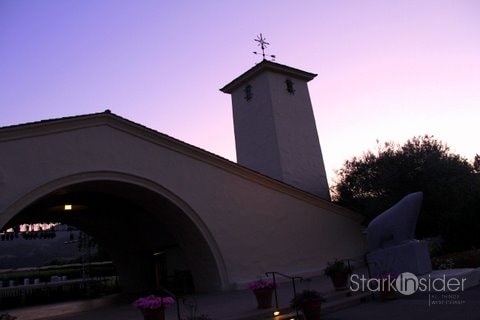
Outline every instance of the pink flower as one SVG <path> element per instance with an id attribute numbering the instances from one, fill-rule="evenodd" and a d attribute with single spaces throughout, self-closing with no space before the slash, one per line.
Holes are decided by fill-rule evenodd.
<path id="1" fill-rule="evenodd" d="M 165 306 L 168 306 L 175 303 L 175 300 L 171 297 L 158 297 L 154 295 L 149 295 L 151 296 L 142 297 L 136 300 L 133 304 L 134 307 L 141 309 L 156 309 L 161 308 Z"/>
<path id="2" fill-rule="evenodd" d="M 269 288 L 270 289 L 276 287 L 276 286 L 272 281 L 268 280 L 260 279 L 261 280 L 257 280 L 248 284 L 248 288 L 255 291 L 256 290 Z"/>

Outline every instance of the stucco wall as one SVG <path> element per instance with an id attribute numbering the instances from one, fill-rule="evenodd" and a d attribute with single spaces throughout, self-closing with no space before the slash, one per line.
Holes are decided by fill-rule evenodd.
<path id="1" fill-rule="evenodd" d="M 267 71 L 257 75 L 248 82 L 252 89 L 252 96 L 250 100 L 245 99 L 244 86 L 240 86 L 232 92 L 232 100 L 237 157 L 239 163 L 269 176 L 317 195 L 325 199 L 330 199 L 327 180 L 311 102 L 306 81 L 293 78 L 284 74 Z M 288 93 L 284 82 L 288 79 L 294 82 L 295 94 Z"/>
<path id="2" fill-rule="evenodd" d="M 18 203 L 19 199 L 53 180 L 77 174 L 92 172 L 116 172 L 152 181 L 180 199 L 191 208 L 191 213 L 186 212 L 211 246 L 220 272 L 226 271 L 219 289 L 228 289 L 242 285 L 267 271 L 277 271 L 299 275 L 321 273 L 326 261 L 335 258 L 360 257 L 364 251 L 358 215 L 318 198 L 242 168 L 213 156 L 212 161 L 201 151 L 184 147 L 177 149 L 172 142 L 148 133 L 146 138 L 138 135 L 143 131 L 115 121 L 106 120 L 109 125 L 82 126 L 66 131 L 30 136 L 26 133 L 19 139 L 0 139 L 0 212 L 0 227 L 9 221 L 16 212 L 30 203 Z"/>

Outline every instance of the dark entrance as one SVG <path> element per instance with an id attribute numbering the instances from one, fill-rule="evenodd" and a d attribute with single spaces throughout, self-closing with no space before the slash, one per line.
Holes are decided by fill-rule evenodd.
<path id="1" fill-rule="evenodd" d="M 4 226 L 4 230 L 24 224 L 43 222 L 60 223 L 71 226 L 90 236 L 102 248 L 108 252 L 119 275 L 119 282 L 123 292 L 127 294 L 138 294 L 154 292 L 161 288 L 187 293 L 194 290 L 190 264 L 187 258 L 188 244 L 184 239 L 191 237 L 193 233 L 197 232 L 183 212 L 169 200 L 156 193 L 136 185 L 114 181 L 93 181 L 70 185 L 54 191 L 31 204 L 16 215 Z"/>

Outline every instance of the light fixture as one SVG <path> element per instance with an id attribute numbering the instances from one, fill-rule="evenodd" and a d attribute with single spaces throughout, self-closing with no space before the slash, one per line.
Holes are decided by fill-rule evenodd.
<path id="1" fill-rule="evenodd" d="M 65 204 L 64 206 L 64 210 L 67 211 L 73 210 L 72 209 L 72 205 L 70 204 Z"/>
<path id="2" fill-rule="evenodd" d="M 279 316 L 280 315 L 280 311 L 274 311 L 273 314 L 275 316 Z"/>

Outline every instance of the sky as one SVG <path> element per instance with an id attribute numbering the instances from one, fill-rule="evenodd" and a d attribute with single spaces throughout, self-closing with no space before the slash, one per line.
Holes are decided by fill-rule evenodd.
<path id="1" fill-rule="evenodd" d="M 392 141 L 402 143 L 415 136 L 429 134 L 448 144 L 452 151 L 470 160 L 480 151 L 478 125 L 480 117 L 480 0 L 318 0 L 305 1 L 263 0 L 197 1 L 165 0 L 0 0 L 0 127 L 47 119 L 99 112 L 109 109 L 116 114 L 234 161 L 236 157 L 230 96 L 218 90 L 226 84 L 259 62 L 261 58 L 251 53 L 259 49 L 254 39 L 261 33 L 270 44 L 266 52 L 277 56 L 276 62 L 317 74 L 308 84 L 327 173 L 331 182 L 346 160 L 376 148 L 377 142 Z"/>

